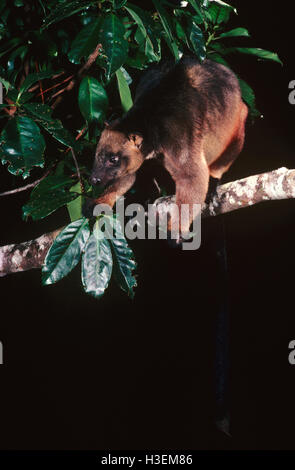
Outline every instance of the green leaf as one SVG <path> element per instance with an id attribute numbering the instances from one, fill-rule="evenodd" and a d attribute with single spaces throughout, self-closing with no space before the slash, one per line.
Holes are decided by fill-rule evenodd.
<path id="1" fill-rule="evenodd" d="M 166 11 L 162 5 L 159 0 L 153 0 L 153 2 L 159 14 L 160 19 L 162 23 L 164 30 L 166 34 L 166 41 L 170 49 L 176 60 L 178 60 L 180 56 L 179 50 L 173 34 L 172 29 L 170 22 L 170 18 Z"/>
<path id="2" fill-rule="evenodd" d="M 0 157 L 3 164 L 8 163 L 8 171 L 15 175 L 22 175 L 24 179 L 29 175 L 33 167 L 44 167 L 44 162 L 43 155 L 45 148 L 45 142 L 39 128 L 31 118 L 18 116 L 9 121 L 3 130 L 0 137 Z"/>
<path id="3" fill-rule="evenodd" d="M 50 13 L 45 19 L 41 30 L 45 29 L 52 24 L 56 23 L 84 9 L 85 9 L 94 4 L 97 3 L 97 0 L 76 0 L 72 1 L 68 1 L 62 2 L 57 3 L 57 5 Z"/>
<path id="4" fill-rule="evenodd" d="M 107 94 L 104 88 L 96 78 L 88 76 L 83 78 L 79 88 L 78 99 L 79 107 L 82 114 L 86 121 L 90 123 L 95 120 L 101 122 L 103 122 L 108 106 L 108 99 Z"/>
<path id="5" fill-rule="evenodd" d="M 282 65 L 284 65 L 283 64 L 279 58 L 278 54 L 273 52 L 268 51 L 260 48 L 250 48 L 236 47 L 232 47 L 234 48 L 230 48 L 230 52 L 237 52 L 245 54 L 253 55 L 262 59 L 269 60 L 276 62 Z"/>
<path id="6" fill-rule="evenodd" d="M 27 219 L 30 215 L 34 221 L 42 219 L 46 217 L 61 207 L 67 204 L 71 201 L 77 198 L 77 194 L 69 191 L 70 187 L 73 186 L 73 179 L 62 175 L 50 175 L 43 180 L 39 185 L 35 187 L 31 194 L 29 202 L 23 206 L 23 218 Z"/>
<path id="7" fill-rule="evenodd" d="M 128 7 L 125 8 L 134 20 L 138 26 L 144 46 L 143 45 L 145 55 L 150 59 L 154 61 L 160 60 L 160 51 L 159 44 L 152 31 L 149 18 L 145 11 L 135 5 L 128 3 Z"/>
<path id="8" fill-rule="evenodd" d="M 206 57 L 206 49 L 205 42 L 202 31 L 198 25 L 194 23 L 195 22 L 191 19 L 189 23 L 187 31 L 191 46 L 191 48 L 195 53 L 201 62 L 203 62 Z"/>
<path id="9" fill-rule="evenodd" d="M 28 75 L 21 86 L 19 92 L 19 96 L 24 92 L 28 90 L 32 85 L 38 81 L 48 78 L 51 78 L 54 74 L 59 72 L 55 72 L 51 71 L 47 71 L 31 74 Z"/>
<path id="10" fill-rule="evenodd" d="M 216 25 L 218 25 L 222 23 L 227 23 L 230 17 L 230 15 L 233 11 L 237 14 L 237 9 L 232 6 L 220 0 L 211 0 L 208 9 L 209 14 L 211 18 L 212 23 Z"/>
<path id="11" fill-rule="evenodd" d="M 187 47 L 189 47 L 189 43 L 187 35 L 182 25 L 179 21 L 176 20 L 175 23 L 175 28 L 177 36 Z"/>
<path id="12" fill-rule="evenodd" d="M 123 7 L 127 2 L 127 0 L 112 0 L 112 2 L 114 9 L 119 9 Z"/>
<path id="13" fill-rule="evenodd" d="M 64 128 L 60 120 L 51 118 L 52 109 L 48 105 L 37 103 L 27 103 L 23 106 L 27 113 L 31 117 L 49 133 L 55 139 L 66 146 L 69 147 L 77 148 L 77 143 L 74 138 L 68 130 Z"/>
<path id="14" fill-rule="evenodd" d="M 237 37 L 250 37 L 250 35 L 247 29 L 242 27 L 239 27 L 225 32 L 219 35 L 220 38 Z"/>
<path id="15" fill-rule="evenodd" d="M 21 105 L 25 103 L 31 99 L 33 95 L 31 94 L 33 93 L 25 92 L 21 93 L 23 94 L 19 94 L 19 91 L 13 88 L 10 88 L 6 96 L 6 97 L 12 101 L 17 105 Z"/>
<path id="16" fill-rule="evenodd" d="M 124 63 L 127 57 L 128 51 L 128 43 L 124 37 L 125 32 L 125 28 L 120 20 L 115 14 L 109 14 L 105 16 L 100 25 L 99 33 L 99 41 L 102 45 L 104 54 L 106 55 L 106 77 L 108 81 L 111 78 L 112 74 L 116 72 Z"/>
<path id="17" fill-rule="evenodd" d="M 131 94 L 129 86 L 122 70 L 123 69 L 119 69 L 118 71 L 117 69 L 116 75 L 118 83 L 119 92 L 121 100 L 122 107 L 124 112 L 126 112 L 132 107 L 133 103 Z"/>
<path id="18" fill-rule="evenodd" d="M 82 259 L 82 281 L 85 292 L 96 298 L 100 298 L 104 293 L 110 281 L 112 273 L 113 263 L 111 248 L 108 240 L 104 238 L 102 233 L 98 229 L 96 224 L 93 233 L 88 240 Z"/>
<path id="19" fill-rule="evenodd" d="M 83 198 L 80 194 L 77 198 L 67 204 L 67 207 L 71 221 L 72 222 L 73 222 L 81 218 L 82 218 L 82 212 Z M 77 194 L 78 193 L 82 193 L 81 182 L 77 182 L 69 191 Z"/>
<path id="20" fill-rule="evenodd" d="M 203 14 L 201 9 L 197 3 L 196 0 L 188 0 L 188 2 L 194 9 L 198 15 L 199 17 L 203 18 Z"/>
<path id="21" fill-rule="evenodd" d="M 6 54 L 8 52 L 18 46 L 22 42 L 22 38 L 21 37 L 19 38 L 14 37 L 7 42 L 1 47 L 0 48 L 0 58 Z"/>
<path id="22" fill-rule="evenodd" d="M 132 298 L 134 297 L 134 289 L 137 284 L 136 280 L 133 274 L 133 271 L 136 267 L 136 263 L 134 260 L 134 255 L 126 240 L 119 222 L 116 218 L 113 218 L 111 223 L 112 223 L 114 232 L 114 236 L 110 236 L 110 241 L 114 257 L 114 276 L 120 287 L 124 291 Z"/>
<path id="23" fill-rule="evenodd" d="M 83 28 L 76 37 L 73 42 L 70 50 L 68 54 L 68 57 L 71 62 L 75 64 L 79 64 L 82 58 L 88 58 L 90 54 L 94 51 L 99 42 L 99 28 L 101 21 L 100 17 L 96 21 L 92 22 Z"/>
<path id="24" fill-rule="evenodd" d="M 53 284 L 59 281 L 69 274 L 76 266 L 79 262 L 81 256 L 90 234 L 89 223 L 87 219 L 83 218 L 69 224 L 59 235 L 58 235 L 46 256 L 42 271 L 42 281 L 43 285 L 48 285 Z"/>
<path id="25" fill-rule="evenodd" d="M 126 60 L 126 65 L 128 65 L 130 67 L 140 70 L 144 70 L 146 67 L 146 59 L 147 59 L 146 55 L 137 48 L 137 49 L 134 56 L 132 57 L 128 57 Z"/>
<path id="26" fill-rule="evenodd" d="M 221 55 L 216 52 L 212 51 L 207 51 L 208 55 L 208 59 L 209 59 L 218 63 L 220 63 L 228 67 L 230 67 L 228 63 Z"/>
<path id="27" fill-rule="evenodd" d="M 0 77 L 0 82 L 4 87 L 6 91 L 7 93 L 8 91 L 12 86 L 10 82 L 6 80 L 2 77 Z"/>
<path id="28" fill-rule="evenodd" d="M 239 78 L 239 82 L 243 99 L 248 106 L 250 111 L 250 115 L 253 117 L 257 117 L 261 116 L 261 114 L 258 109 L 257 111 L 256 104 L 255 95 L 253 90 L 244 80 L 240 79 Z"/>

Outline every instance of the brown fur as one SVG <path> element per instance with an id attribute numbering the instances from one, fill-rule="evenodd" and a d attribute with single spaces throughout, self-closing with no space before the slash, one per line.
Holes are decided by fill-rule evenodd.
<path id="1" fill-rule="evenodd" d="M 204 203 L 208 189 L 209 176 L 220 179 L 229 168 L 243 147 L 248 109 L 242 100 L 238 81 L 233 73 L 222 65 L 206 60 L 202 65 L 194 58 L 184 58 L 177 64 L 156 66 L 147 72 L 138 87 L 134 106 L 121 120 L 117 120 L 105 129 L 98 144 L 92 176 L 93 182 L 97 177 L 106 188 L 104 193 L 95 203 L 103 202 L 113 206 L 117 197 L 123 195 L 132 185 L 135 179 L 135 173 L 146 159 L 162 154 L 164 158 L 164 165 L 176 183 L 176 205 L 189 204 L 191 209 L 190 222 L 183 230 L 188 232 L 192 217 L 192 203 Z M 108 160 L 112 156 L 117 156 L 116 166 Z"/>

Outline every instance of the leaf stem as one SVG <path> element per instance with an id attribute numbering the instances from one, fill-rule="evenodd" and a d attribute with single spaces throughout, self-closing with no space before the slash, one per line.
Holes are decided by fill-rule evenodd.
<path id="1" fill-rule="evenodd" d="M 31 183 L 19 188 L 1 193 L 0 192 L 0 197 L 5 196 L 7 196 L 22 192 L 33 188 L 39 184 L 41 182 L 49 175 L 50 171 L 49 169 L 42 177 L 32 183 Z"/>

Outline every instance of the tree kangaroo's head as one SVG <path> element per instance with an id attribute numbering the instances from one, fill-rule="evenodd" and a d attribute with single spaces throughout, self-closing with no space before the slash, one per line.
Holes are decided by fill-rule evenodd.
<path id="1" fill-rule="evenodd" d="M 102 133 L 97 146 L 94 164 L 90 178 L 91 185 L 99 184 L 103 188 L 111 184 L 116 180 L 123 177 L 136 172 L 143 162 L 144 158 L 141 149 L 143 139 L 139 134 L 132 134 L 126 135 L 122 132 L 114 129 L 109 124 Z"/>

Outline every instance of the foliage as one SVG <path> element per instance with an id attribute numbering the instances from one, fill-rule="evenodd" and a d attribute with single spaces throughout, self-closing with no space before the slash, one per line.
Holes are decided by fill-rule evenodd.
<path id="1" fill-rule="evenodd" d="M 112 273 L 123 290 L 132 296 L 136 283 L 132 273 L 135 266 L 133 255 L 115 218 L 110 222 L 121 236 L 113 240 L 108 239 L 95 222 L 94 229 L 81 213 L 83 199 L 92 194 L 88 184 L 89 167 L 81 163 L 84 153 L 90 150 L 94 155 L 94 148 L 106 119 L 128 111 L 132 105 L 132 83 L 149 65 L 169 56 L 176 61 L 184 54 L 194 54 L 201 62 L 207 57 L 227 65 L 232 54 L 250 54 L 261 60 L 270 60 L 280 63 L 278 54 L 257 48 L 231 45 L 234 40 L 247 41 L 250 35 L 244 27 L 228 28 L 228 22 L 237 12 L 233 6 L 220 0 L 190 0 L 183 2 L 172 0 L 153 0 L 145 6 L 143 1 L 115 0 L 0 0 L 0 54 L 1 60 L 0 79 L 5 89 L 5 103 L 0 106 L 1 127 L 0 144 L 0 159 L 10 173 L 23 178 L 34 177 L 38 171 L 48 172 L 48 176 L 35 187 L 23 209 L 24 219 L 30 216 L 35 220 L 40 220 L 64 206 L 68 208 L 71 222 L 58 237 L 49 252 L 43 270 L 43 282 L 47 284 L 55 282 L 67 275 L 78 263 L 82 256 L 82 281 L 86 292 L 98 298 L 103 294 L 110 280 Z M 248 84 L 240 79 L 243 97 L 253 117 L 260 114 L 256 109 L 254 92 Z M 63 99 L 66 105 L 58 106 Z M 95 60 L 90 60 L 96 50 Z"/>

